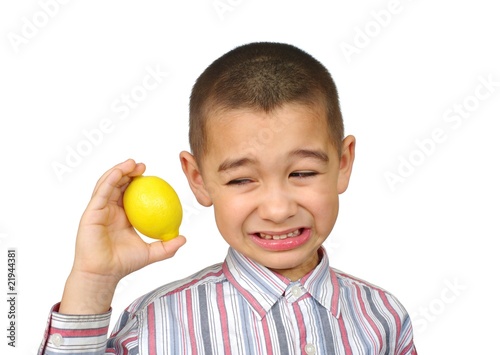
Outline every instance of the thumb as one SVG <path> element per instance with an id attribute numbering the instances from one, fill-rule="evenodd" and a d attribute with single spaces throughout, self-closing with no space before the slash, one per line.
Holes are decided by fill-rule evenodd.
<path id="1" fill-rule="evenodd" d="M 157 241 L 149 244 L 149 255 L 148 262 L 149 264 L 170 258 L 174 256 L 180 247 L 182 247 L 186 242 L 186 238 L 180 235 L 168 241 Z"/>

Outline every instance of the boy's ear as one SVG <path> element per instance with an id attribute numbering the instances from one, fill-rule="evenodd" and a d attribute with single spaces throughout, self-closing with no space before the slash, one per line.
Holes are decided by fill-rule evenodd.
<path id="1" fill-rule="evenodd" d="M 212 205 L 212 201 L 207 189 L 204 183 L 200 170 L 196 161 L 193 155 L 188 152 L 184 151 L 180 153 L 180 159 L 183 171 L 187 179 L 191 189 L 195 196 L 198 202 L 203 206 L 208 207 Z"/>
<path id="2" fill-rule="evenodd" d="M 355 154 L 355 136 L 350 135 L 345 137 L 342 144 L 342 150 L 340 158 L 339 167 L 339 172 L 337 184 L 337 189 L 339 194 L 345 192 L 348 186 L 352 170 Z"/>

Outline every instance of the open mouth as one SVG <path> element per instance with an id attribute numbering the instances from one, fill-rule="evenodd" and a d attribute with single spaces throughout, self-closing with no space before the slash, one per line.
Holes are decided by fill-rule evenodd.
<path id="1" fill-rule="evenodd" d="M 260 233 L 256 233 L 256 235 L 263 239 L 268 240 L 279 240 L 296 237 L 300 235 L 302 233 L 303 229 L 304 228 L 299 228 L 294 231 L 286 233 L 280 234 L 274 234 Z"/>
<path id="2" fill-rule="evenodd" d="M 271 251 L 285 251 L 294 249 L 303 246 L 311 237 L 311 229 L 303 227 L 297 229 L 278 232 L 257 232 L 251 235 L 253 242 L 261 248 Z"/>

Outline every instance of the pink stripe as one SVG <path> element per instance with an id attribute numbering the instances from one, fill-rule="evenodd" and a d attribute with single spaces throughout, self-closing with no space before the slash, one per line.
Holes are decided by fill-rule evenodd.
<path id="1" fill-rule="evenodd" d="M 346 355 L 352 355 L 352 350 L 350 346 L 346 328 L 345 323 L 343 319 L 342 315 L 340 315 L 339 320 L 340 331 L 341 333 L 342 342 L 345 352 Z"/>
<path id="2" fill-rule="evenodd" d="M 379 294 L 383 302 L 386 307 L 394 317 L 396 324 L 396 339 L 400 339 L 401 327 L 401 320 L 399 315 L 389 302 L 386 296 L 385 292 L 379 291 Z"/>
<path id="3" fill-rule="evenodd" d="M 267 354 L 269 355 L 273 355 L 272 348 L 272 346 L 267 318 L 264 318 L 262 321 L 262 329 L 264 336 L 264 338 L 266 345 Z M 256 336 L 257 339 L 260 337 Z M 259 346 L 260 348 L 260 343 Z"/>
<path id="4" fill-rule="evenodd" d="M 83 330 L 75 329 L 62 329 L 54 327 L 50 327 L 50 334 L 58 333 L 64 337 L 93 337 L 98 336 L 107 335 L 108 327 L 95 328 L 89 329 L 81 329 Z"/>
<path id="5" fill-rule="evenodd" d="M 298 302 L 294 302 L 293 304 L 293 308 L 295 316 L 297 320 L 297 322 L 299 329 L 299 334 L 300 350 L 305 349 L 305 347 L 307 343 L 306 332 L 304 320 L 299 305 L 298 307 Z"/>
<path id="6" fill-rule="evenodd" d="M 418 355 L 416 349 L 412 347 L 414 347 L 414 345 L 412 341 L 411 343 L 406 346 L 401 352 L 401 354 L 407 354 L 410 349 L 412 350 L 410 354 L 411 355 Z"/>
<path id="7" fill-rule="evenodd" d="M 148 346 L 149 354 L 152 355 L 156 355 L 156 340 L 155 323 L 155 319 L 154 304 L 150 304 L 147 311 L 148 315 Z"/>
<path id="8" fill-rule="evenodd" d="M 225 306 L 224 297 L 223 285 L 219 283 L 216 286 L 217 299 L 218 309 L 220 313 L 221 321 L 221 329 L 223 337 L 224 347 L 224 354 L 231 354 L 231 349 L 230 344 L 227 313 Z"/>
<path id="9" fill-rule="evenodd" d="M 339 286 L 337 277 L 333 269 L 330 269 L 330 273 L 333 286 L 333 291 L 334 291 L 333 295 L 332 306 L 331 312 L 336 316 L 338 315 L 339 304 L 340 292 L 340 288 Z"/>
<path id="10" fill-rule="evenodd" d="M 134 340 L 138 340 L 137 337 L 132 337 L 134 338 L 128 338 L 128 339 L 124 341 L 122 346 L 123 350 L 124 350 L 123 355 L 127 355 L 129 354 L 128 347 L 127 349 L 128 344 L 134 341 Z"/>
<path id="11" fill-rule="evenodd" d="M 191 350 L 193 355 L 197 355 L 197 349 L 196 336 L 194 330 L 193 312 L 192 299 L 192 294 L 191 290 L 187 290 L 186 293 L 186 303 L 187 311 L 188 323 L 188 327 L 191 344 Z"/>
<path id="12" fill-rule="evenodd" d="M 378 328 L 373 320 L 369 315 L 367 311 L 363 300 L 361 296 L 361 291 L 358 285 L 355 285 L 356 291 L 356 296 L 359 304 L 362 310 L 364 317 L 369 323 L 372 328 L 375 332 L 377 336 L 379 343 L 379 347 L 382 343 L 383 345 L 382 336 Z"/>

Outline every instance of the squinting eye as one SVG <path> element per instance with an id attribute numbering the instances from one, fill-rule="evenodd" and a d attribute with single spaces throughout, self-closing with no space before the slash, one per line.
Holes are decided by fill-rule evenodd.
<path id="1" fill-rule="evenodd" d="M 251 182 L 251 180 L 249 179 L 235 179 L 228 182 L 227 185 L 243 185 Z"/>
<path id="2" fill-rule="evenodd" d="M 296 172 L 292 172 L 290 175 L 290 177 L 305 178 L 314 176 L 318 174 L 317 172 L 311 171 L 298 171 Z"/>

